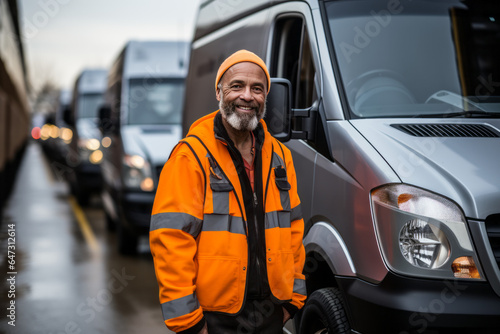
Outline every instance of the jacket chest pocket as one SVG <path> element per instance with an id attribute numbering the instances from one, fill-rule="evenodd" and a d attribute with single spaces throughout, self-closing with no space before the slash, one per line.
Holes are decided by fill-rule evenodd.
<path id="1" fill-rule="evenodd" d="M 207 156 L 210 163 L 208 182 L 209 182 L 210 190 L 207 194 L 205 205 L 204 221 L 202 231 L 210 231 L 229 232 L 232 234 L 246 235 L 246 229 L 244 221 L 241 216 L 235 215 L 234 211 L 235 207 L 234 202 L 234 187 L 213 158 Z M 226 247 L 230 240 L 218 238 L 218 243 L 220 247 Z M 214 252 L 216 247 L 213 244 Z M 229 239 L 229 234 L 225 236 Z"/>
<path id="2" fill-rule="evenodd" d="M 229 215 L 229 200 L 230 192 L 234 190 L 234 188 L 220 168 L 213 159 L 209 158 L 210 162 L 210 171 L 209 178 L 210 186 L 212 193 L 213 214 Z"/>

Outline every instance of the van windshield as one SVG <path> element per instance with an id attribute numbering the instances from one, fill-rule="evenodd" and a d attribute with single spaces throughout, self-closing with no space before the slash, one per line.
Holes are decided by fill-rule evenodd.
<path id="1" fill-rule="evenodd" d="M 130 79 L 130 88 L 128 104 L 128 124 L 140 125 L 145 124 L 181 124 L 181 114 L 184 95 L 184 79 L 179 79 L 142 78 L 144 79 Z"/>
<path id="2" fill-rule="evenodd" d="M 78 100 L 77 109 L 77 118 L 98 118 L 98 108 L 103 101 L 103 94 L 99 93 L 92 93 L 90 94 L 82 94 Z"/>
<path id="3" fill-rule="evenodd" d="M 500 7 L 497 2 L 437 0 L 432 1 L 400 0 L 361 0 L 357 1 L 329 1 L 325 7 L 337 62 L 345 95 L 353 118 L 376 117 L 500 117 L 500 37 Z"/>

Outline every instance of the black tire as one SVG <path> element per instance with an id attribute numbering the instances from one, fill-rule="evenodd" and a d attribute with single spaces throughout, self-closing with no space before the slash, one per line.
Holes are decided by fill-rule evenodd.
<path id="1" fill-rule="evenodd" d="M 340 291 L 336 288 L 325 288 L 313 292 L 309 297 L 302 311 L 299 334 L 344 334 L 351 333 L 350 327 Z"/>
<path id="2" fill-rule="evenodd" d="M 137 252 L 138 240 L 138 236 L 134 234 L 125 227 L 122 223 L 118 222 L 117 224 L 118 248 L 119 253 L 123 255 L 135 255 Z"/>

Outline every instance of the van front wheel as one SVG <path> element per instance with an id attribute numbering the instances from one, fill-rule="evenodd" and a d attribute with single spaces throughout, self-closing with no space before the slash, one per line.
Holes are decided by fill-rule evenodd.
<path id="1" fill-rule="evenodd" d="M 325 288 L 313 292 L 308 299 L 303 309 L 300 321 L 300 334 L 344 334 L 351 333 L 345 309 L 342 300 L 341 292 L 336 288 Z"/>

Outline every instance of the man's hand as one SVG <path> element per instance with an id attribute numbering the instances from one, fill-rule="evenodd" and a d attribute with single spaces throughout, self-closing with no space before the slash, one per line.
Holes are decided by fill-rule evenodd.
<path id="1" fill-rule="evenodd" d="M 208 334 L 208 329 L 206 321 L 205 324 L 201 331 L 200 330 L 199 334 Z"/>
<path id="2" fill-rule="evenodd" d="M 285 324 L 291 317 L 289 312 L 283 307 L 282 306 L 283 312 L 283 324 Z"/>

